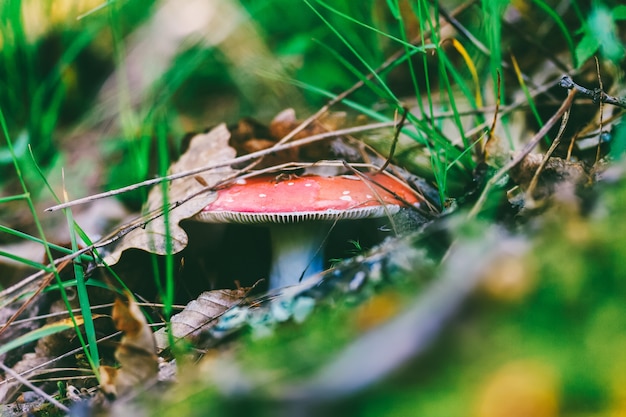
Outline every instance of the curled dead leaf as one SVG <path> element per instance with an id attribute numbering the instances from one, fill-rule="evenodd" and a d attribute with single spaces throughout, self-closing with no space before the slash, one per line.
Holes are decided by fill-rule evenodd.
<path id="1" fill-rule="evenodd" d="M 170 249 L 172 254 L 179 252 L 186 247 L 188 240 L 186 232 L 179 226 L 179 222 L 195 215 L 215 199 L 215 193 L 209 192 L 200 192 L 208 187 L 213 186 L 233 172 L 229 165 L 172 181 L 168 184 L 166 199 L 163 195 L 162 187 L 158 185 L 151 190 L 143 210 L 147 217 L 145 227 L 136 228 L 115 242 L 115 247 L 104 258 L 104 262 L 110 265 L 117 263 L 125 249 L 136 248 L 164 256 Z M 228 145 L 230 133 L 223 123 L 207 133 L 194 136 L 191 140 L 188 150 L 182 155 L 178 161 L 170 166 L 169 174 L 174 174 L 221 162 L 225 162 L 235 157 L 236 151 Z M 165 216 L 161 215 L 149 220 L 150 216 L 162 209 L 165 201 L 172 207 L 169 211 L 168 220 L 169 228 L 165 226 Z M 196 196 L 187 200 L 192 195 Z"/>
<path id="2" fill-rule="evenodd" d="M 100 366 L 101 388 L 104 392 L 117 396 L 125 395 L 138 385 L 155 378 L 158 372 L 158 363 L 154 338 L 145 318 L 132 297 L 128 296 L 126 302 L 116 298 L 112 315 L 116 328 L 124 334 L 115 352 L 115 357 L 119 364 L 119 368 Z"/>

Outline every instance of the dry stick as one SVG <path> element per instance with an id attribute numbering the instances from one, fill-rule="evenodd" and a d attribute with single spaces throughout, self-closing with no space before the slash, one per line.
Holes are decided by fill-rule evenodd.
<path id="1" fill-rule="evenodd" d="M 530 205 L 534 202 L 533 193 L 538 183 L 539 177 L 545 166 L 548 160 L 560 142 L 568 122 L 570 114 L 570 109 L 568 109 L 563 115 L 560 128 L 558 133 L 534 174 L 532 179 L 526 192 L 527 196 L 527 200 Z"/>
<path id="2" fill-rule="evenodd" d="M 622 98 L 608 95 L 601 88 L 597 88 L 592 90 L 586 88 L 575 83 L 569 75 L 564 75 L 560 80 L 558 84 L 561 87 L 576 91 L 592 99 L 596 103 L 600 103 L 600 102 L 617 106 L 626 109 L 626 98 Z"/>
<path id="3" fill-rule="evenodd" d="M 377 173 L 381 173 L 388 167 L 390 163 L 393 158 L 397 144 L 400 132 L 403 127 L 408 115 L 408 108 L 403 106 L 403 113 L 399 122 L 396 127 L 396 129 L 391 145 L 390 149 L 385 162 L 378 170 Z"/>
<path id="4" fill-rule="evenodd" d="M 479 152 L 481 152 L 483 158 L 485 158 L 486 152 L 488 147 L 490 143 L 494 141 L 494 134 L 497 123 L 498 117 L 501 101 L 501 78 L 500 71 L 497 71 L 497 93 L 495 110 L 492 123 L 489 132 L 487 139 L 484 144 L 482 148 Z"/>
<path id="5" fill-rule="evenodd" d="M 32 296 L 18 308 L 18 310 L 9 318 L 5 324 L 0 327 L 0 336 L 7 330 L 11 323 L 15 321 L 19 315 L 21 315 L 23 312 L 44 288 L 53 280 L 55 276 L 55 272 L 49 272 L 41 283 L 39 283 L 39 286 Z M 70 260 L 66 260 L 64 263 L 59 266 L 57 273 L 66 267 L 70 262 Z"/>
<path id="6" fill-rule="evenodd" d="M 45 275 L 47 270 L 40 270 L 10 287 L 0 291 L 0 300 L 4 298 L 18 290 L 30 284 L 35 280 Z M 93 251 L 94 246 L 92 245 L 79 250 L 75 252 L 56 259 L 50 264 L 46 265 L 49 267 L 63 263 L 69 260 L 72 260 L 87 252 Z"/>
<path id="7" fill-rule="evenodd" d="M 576 134 L 572 135 L 572 137 L 569 144 L 566 156 L 566 160 L 570 160 L 573 150 L 573 148 L 577 138 L 579 132 L 576 132 Z"/>
<path id="8" fill-rule="evenodd" d="M 596 151 L 596 155 L 594 165 L 598 163 L 599 159 L 600 159 L 602 138 L 603 124 L 603 103 L 604 102 L 600 101 L 599 106 L 600 117 L 599 122 L 599 128 L 598 141 Z M 594 57 L 596 68 L 597 75 L 599 83 L 599 89 L 603 92 L 603 85 L 602 78 L 600 72 L 599 62 L 597 56 Z"/>
<path id="9" fill-rule="evenodd" d="M 82 204 L 99 199 L 116 195 L 143 187 L 195 175 L 206 171 L 234 164 L 245 162 L 270 154 L 334 137 L 359 133 L 384 128 L 394 127 L 396 122 L 382 122 L 367 125 L 359 126 L 318 134 L 294 141 L 287 144 L 276 145 L 269 148 L 234 158 L 224 162 L 215 163 L 191 170 L 181 172 L 163 177 L 156 178 L 139 183 L 67 202 L 50 207 L 44 210 L 49 212 Z"/>
<path id="10" fill-rule="evenodd" d="M 376 199 L 382 202 L 383 200 L 379 193 L 374 188 L 370 183 L 378 184 L 374 181 L 367 178 L 364 174 L 357 170 L 353 167 L 347 162 L 343 160 L 343 165 L 361 179 L 374 195 Z M 391 224 L 394 235 L 398 236 L 398 231 L 394 220 L 389 210 L 385 204 L 383 204 L 383 209 L 385 213 Z"/>
<path id="11" fill-rule="evenodd" d="M 11 323 L 12 326 L 32 322 L 36 320 L 39 320 L 55 318 L 64 318 L 69 317 L 69 313 L 66 309 L 65 311 L 59 311 L 51 313 L 43 314 L 27 318 L 16 320 Z M 142 307 L 146 307 L 152 309 L 163 308 L 166 304 L 147 302 L 136 302 L 137 306 Z M 105 303 L 103 304 L 95 305 L 90 307 L 92 312 L 99 310 L 111 308 L 115 303 Z M 175 304 L 171 306 L 173 310 L 183 310 L 186 305 L 179 305 Z M 75 308 L 70 311 L 73 313 L 81 313 L 81 308 Z M 158 325 L 157 323 L 152 325 Z"/>
<path id="12" fill-rule="evenodd" d="M 22 384 L 26 386 L 42 398 L 48 401 L 60 410 L 66 413 L 69 413 L 69 408 L 59 402 L 51 396 L 38 387 L 33 384 L 29 381 L 10 368 L 5 365 L 0 361 L 0 367 L 5 373 L 13 378 Z"/>
<path id="13" fill-rule="evenodd" d="M 479 198 L 468 215 L 469 219 L 476 217 L 482 208 L 493 186 L 511 169 L 523 160 L 526 155 L 531 152 L 557 121 L 570 108 L 578 89 L 571 89 L 566 99 L 557 111 L 547 122 L 533 137 L 527 145 L 515 157 L 499 170 L 494 175 L 486 184 Z"/>

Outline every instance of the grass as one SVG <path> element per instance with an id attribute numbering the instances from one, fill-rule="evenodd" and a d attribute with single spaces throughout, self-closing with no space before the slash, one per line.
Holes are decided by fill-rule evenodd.
<path id="1" fill-rule="evenodd" d="M 91 245 L 91 240 L 75 222 L 72 210 L 64 211 L 70 249 L 51 243 L 40 217 L 40 208 L 56 198 L 57 193 L 84 189 L 73 173 L 66 170 L 68 185 L 52 180 L 62 165 L 79 170 L 80 164 L 68 159 L 73 150 L 86 157 L 86 166 L 100 173 L 99 184 L 89 186 L 89 192 L 136 183 L 157 175 L 165 176 L 169 165 L 181 152 L 183 133 L 191 127 L 198 130 L 223 121 L 233 123 L 246 114 L 266 118 L 294 101 L 302 118 L 356 84 L 362 85 L 332 109 L 345 109 L 377 121 L 391 121 L 408 106 L 412 109 L 394 158 L 398 164 L 436 185 L 442 207 L 466 196 L 474 181 L 477 168 L 487 162 L 493 170 L 501 167 L 486 155 L 484 142 L 493 140 L 513 151 L 517 142 L 510 133 L 514 125 L 504 112 L 493 133 L 490 106 L 515 104 L 509 91 L 520 88 L 539 126 L 544 116 L 523 74 L 523 62 L 512 61 L 512 72 L 506 68 L 509 51 L 521 48 L 503 33 L 501 17 L 508 1 L 486 0 L 471 9 L 481 17 L 461 13 L 462 23 L 470 35 L 450 38 L 441 22 L 445 12 L 426 1 L 401 2 L 397 0 L 363 2 L 307 0 L 298 3 L 296 18 L 288 18 L 296 8 L 292 0 L 244 1 L 230 19 L 242 19 L 242 25 L 260 38 L 249 40 L 260 43 L 269 52 L 259 52 L 258 62 L 279 62 L 274 68 L 239 66 L 243 63 L 255 63 L 218 44 L 189 45 L 175 54 L 144 95 L 137 96 L 132 71 L 125 70 L 129 54 L 127 35 L 155 16 L 154 2 L 107 2 L 105 6 L 87 5 L 81 10 L 72 9 L 36 33 L 19 8 L 21 2 L 6 2 L 0 6 L 1 27 L 0 112 L 5 141 L 0 147 L 0 216 L 26 203 L 30 217 L 24 225 L 0 224 L 1 241 L 33 241 L 41 244 L 47 254 L 43 263 L 1 250 L 0 256 L 53 275 L 68 309 L 72 310 L 64 290 L 67 285 L 76 285 L 82 315 L 70 317 L 95 376 L 101 361 L 87 280 L 82 264 L 72 264 L 75 280 L 63 283 L 53 262 L 52 249 L 68 254 L 79 252 L 80 241 Z M 287 364 L 283 357 L 290 357 L 306 371 L 329 357 L 332 345 L 324 332 L 330 324 L 354 319 L 354 309 L 341 307 L 319 315 L 316 323 L 296 329 L 297 338 L 281 333 L 274 339 L 244 341 L 256 352 L 243 361 L 273 363 L 279 350 L 284 349 L 273 371 Z M 163 317 L 170 318 L 175 300 L 177 261 L 170 240 L 163 266 L 155 256 L 150 260 L 159 300 L 163 303 Z M 547 2 L 535 0 L 528 14 L 535 13 L 554 24 L 556 33 L 565 43 L 571 68 L 582 67 L 576 59 L 586 54 L 571 35 L 571 23 L 563 19 Z M 433 377 L 432 394 L 438 405 L 421 404 L 417 407 L 427 413 L 447 402 L 444 386 L 455 386 L 451 367 L 443 365 L 443 372 Z M 104 109 L 97 93 L 109 72 L 118 69 L 111 107 Z M 385 155 L 391 147 L 390 136 L 362 138 Z M 398 396 L 395 411 L 400 415 L 415 404 L 405 389 Z M 541 277 L 565 274 L 560 265 L 539 264 Z M 506 332 L 518 310 L 508 305 L 498 331 Z M 147 193 L 143 190 L 122 197 L 130 207 L 137 208 Z M 36 331 L 1 348 L 8 349 L 44 336 Z M 576 23 L 587 24 L 581 7 L 574 2 Z M 488 359 L 480 355 L 480 365 L 471 366 L 470 373 L 489 366 Z M 371 401 L 373 411 L 386 403 L 376 394 Z M 164 207 L 169 204 L 167 183 L 161 183 Z M 297 358 L 304 345 L 310 348 L 310 358 Z M 541 298 L 551 290 L 538 286 L 534 296 Z M 81 152 L 83 134 L 95 136 Z M 614 8 L 614 21 L 622 20 L 622 8 Z M 454 350 L 451 361 L 461 361 L 462 351 Z M 359 335 L 350 333 L 336 344 L 340 345 Z M 99 281 L 94 285 L 111 289 L 110 282 Z M 104 154 L 106 163 L 87 154 Z M 550 302 L 567 302 L 561 293 Z M 574 384 L 574 376 L 566 375 L 566 384 Z M 91 259 L 98 254 L 82 254 L 80 259 Z M 533 331 L 527 322 L 520 333 Z M 466 392 L 460 398 L 471 398 L 476 392 Z M 52 2 L 39 6 L 49 12 Z M 566 256 L 560 251 L 550 259 Z M 537 320 L 550 323 L 548 315 Z M 452 331 L 449 338 L 463 338 Z M 396 52 L 397 60 L 387 60 Z M 263 101 L 275 93 L 274 100 Z M 165 210 L 165 225 L 170 216 Z"/>

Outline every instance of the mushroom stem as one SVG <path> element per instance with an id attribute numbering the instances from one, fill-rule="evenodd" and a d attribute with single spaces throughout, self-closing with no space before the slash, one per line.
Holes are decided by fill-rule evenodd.
<path id="1" fill-rule="evenodd" d="M 275 224 L 270 227 L 270 236 L 272 248 L 272 263 L 269 280 L 269 290 L 298 284 L 302 278 L 324 271 L 324 240 L 330 228 L 326 223 L 304 221 L 293 224 Z"/>

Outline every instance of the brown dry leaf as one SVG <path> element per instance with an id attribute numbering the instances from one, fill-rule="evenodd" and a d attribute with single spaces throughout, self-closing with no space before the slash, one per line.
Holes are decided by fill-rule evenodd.
<path id="1" fill-rule="evenodd" d="M 169 211 L 169 233 L 166 232 L 164 216 L 160 216 L 147 223 L 144 227 L 133 230 L 118 241 L 116 248 L 104 257 L 104 261 L 110 265 L 117 263 L 125 249 L 136 248 L 164 256 L 167 252 L 167 238 L 171 240 L 171 253 L 176 253 L 184 249 L 188 241 L 188 237 L 185 231 L 179 226 L 179 222 L 195 215 L 216 198 L 215 193 L 207 192 L 200 194 Z M 188 150 L 182 155 L 178 161 L 170 166 L 169 175 L 227 161 L 235 157 L 235 150 L 228 145 L 230 134 L 224 123 L 205 134 L 198 134 L 191 139 Z M 168 201 L 171 203 L 184 200 L 188 196 L 194 194 L 209 186 L 213 186 L 233 171 L 230 165 L 194 175 L 171 181 L 168 186 Z M 144 213 L 150 213 L 161 208 L 164 202 L 161 185 L 157 185 L 150 192 L 144 208 Z"/>
<path id="2" fill-rule="evenodd" d="M 251 288 L 240 288 L 235 290 L 230 290 L 226 289 L 203 292 L 197 299 L 189 302 L 183 311 L 171 317 L 171 328 L 174 338 L 186 338 L 191 341 L 195 340 L 199 335 L 200 331 L 206 330 L 209 325 L 216 323 L 216 319 L 228 309 L 243 299 Z M 166 328 L 161 328 L 154 335 L 157 347 L 159 351 L 163 350 L 169 346 Z"/>
<path id="3" fill-rule="evenodd" d="M 308 161 L 316 161 L 326 159 L 332 159 L 338 157 L 346 157 L 343 155 L 336 155 L 337 147 L 341 148 L 347 145 L 337 146 L 337 143 L 342 143 L 341 139 L 336 138 L 329 140 L 314 143 L 299 149 L 299 160 Z M 299 139 L 336 130 L 345 125 L 346 114 L 342 112 L 335 112 L 326 114 L 309 125 L 299 133 L 295 135 L 293 139 Z M 278 141 L 300 125 L 302 121 L 296 118 L 296 114 L 294 109 L 288 108 L 279 113 L 271 122 L 269 126 L 270 135 Z"/>
<path id="4" fill-rule="evenodd" d="M 129 294 L 126 302 L 116 298 L 112 315 L 116 328 L 124 334 L 115 352 L 115 357 L 119 364 L 119 368 L 100 366 L 101 382 L 101 388 L 104 392 L 118 396 L 125 395 L 134 387 L 157 377 L 158 369 L 158 363 L 155 343 L 152 332 L 139 308 Z"/>

